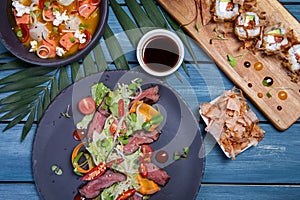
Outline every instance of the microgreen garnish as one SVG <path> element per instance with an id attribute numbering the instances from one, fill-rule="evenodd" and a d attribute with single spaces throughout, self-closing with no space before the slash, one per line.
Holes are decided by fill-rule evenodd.
<path id="1" fill-rule="evenodd" d="M 69 39 L 71 43 L 74 43 L 75 42 L 75 38 L 74 37 L 70 37 Z"/>
<path id="2" fill-rule="evenodd" d="M 124 145 L 128 144 L 129 140 L 129 137 L 126 135 L 122 135 L 118 137 L 118 141 Z"/>
<path id="3" fill-rule="evenodd" d="M 53 31 L 54 33 L 58 33 L 58 27 L 53 27 Z"/>
<path id="4" fill-rule="evenodd" d="M 267 92 L 266 95 L 269 99 L 270 98 L 273 96 L 269 93 L 271 92 Z"/>
<path id="5" fill-rule="evenodd" d="M 82 30 L 89 28 L 89 26 L 91 25 L 87 24 L 80 23 L 79 25 L 79 29 Z"/>
<path id="6" fill-rule="evenodd" d="M 71 115 L 69 113 L 70 105 L 68 105 L 66 111 L 65 112 L 61 112 L 61 115 L 67 118 L 71 118 Z"/>
<path id="7" fill-rule="evenodd" d="M 48 2 L 44 2 L 45 9 L 47 10 L 50 6 L 51 5 L 50 2 L 46 1 Z"/>
<path id="8" fill-rule="evenodd" d="M 62 169 L 58 166 L 57 165 L 53 165 L 52 164 L 51 169 L 55 174 L 59 176 L 63 174 L 63 173 Z"/>
<path id="9" fill-rule="evenodd" d="M 177 151 L 174 152 L 173 159 L 176 161 L 182 159 L 186 159 L 190 150 L 190 148 L 188 147 L 184 147 L 181 152 Z"/>
<path id="10" fill-rule="evenodd" d="M 263 80 L 262 83 L 264 86 L 268 86 L 268 84 L 267 80 Z"/>
<path id="11" fill-rule="evenodd" d="M 216 33 L 216 37 L 210 39 L 209 43 L 212 44 L 213 44 L 213 41 L 216 40 L 227 40 L 226 36 L 225 38 L 225 33 L 222 31 L 218 31 L 220 30 L 216 27 L 212 30 Z"/>
<path id="12" fill-rule="evenodd" d="M 19 38 L 23 37 L 22 31 L 18 31 L 17 33 L 17 37 L 19 37 Z"/>
<path id="13" fill-rule="evenodd" d="M 235 67 L 237 63 L 236 59 L 231 55 L 229 54 L 227 54 L 227 58 L 229 62 L 229 64 L 233 67 Z"/>

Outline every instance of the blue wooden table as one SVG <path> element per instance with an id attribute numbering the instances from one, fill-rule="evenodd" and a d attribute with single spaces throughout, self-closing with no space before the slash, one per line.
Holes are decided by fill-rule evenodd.
<path id="1" fill-rule="evenodd" d="M 203 134 L 207 153 L 205 171 L 203 181 L 197 199 L 300 199 L 300 122 L 299 120 L 287 130 L 283 132 L 277 131 L 262 114 L 251 103 L 249 103 L 261 120 L 260 125 L 266 132 L 265 138 L 256 146 L 240 154 L 235 161 L 228 159 L 217 145 L 211 146 L 209 137 L 205 134 L 203 122 L 198 123 Z M 31 159 L 32 147 L 33 141 L 37 124 L 35 123 L 24 141 L 20 143 L 20 138 L 23 126 L 25 122 L 23 121 L 7 131 L 0 134 L 0 161 L 1 165 L 0 170 L 0 199 L 10 199 L 14 200 L 28 199 L 33 200 L 40 199 L 33 180 Z M 199 67 L 192 63 L 192 59 L 187 55 L 185 59 L 190 75 L 188 78 L 182 69 L 179 70 L 181 81 L 174 75 L 169 77 L 164 80 L 177 90 L 182 96 L 194 112 L 197 119 L 199 119 L 198 108 L 200 103 L 209 101 L 219 95 L 224 91 L 232 88 L 233 84 L 218 68 L 210 58 L 194 43 L 193 48 L 199 60 Z M 280 2 L 300 21 L 300 0 L 281 0 Z M 122 29 L 118 22 L 114 13 L 110 10 L 108 22 L 119 40 L 123 40 Z M 128 52 L 126 55 L 133 70 L 136 70 L 137 63 L 134 50 L 129 47 L 128 42 L 124 41 L 121 43 L 126 50 L 128 44 Z M 0 72 L 0 79 L 14 72 L 14 70 L 6 70 Z M 0 130 L 2 130 L 10 121 L 0 121 Z M 0 93 L 0 100 L 9 94 L 7 93 Z M 108 63 L 110 61 L 109 54 L 105 51 Z M 5 49 L 0 44 L 0 51 L 4 53 Z M 124 1 L 118 0 L 119 3 L 124 7 Z M 100 43 L 105 48 L 105 43 L 101 40 Z"/>

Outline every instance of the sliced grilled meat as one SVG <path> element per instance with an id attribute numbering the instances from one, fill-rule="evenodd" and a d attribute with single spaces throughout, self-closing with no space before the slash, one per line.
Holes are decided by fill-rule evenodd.
<path id="1" fill-rule="evenodd" d="M 167 172 L 155 165 L 156 164 L 150 163 L 145 163 L 146 166 L 148 171 L 148 175 L 147 178 L 152 180 L 158 184 L 162 186 L 167 185 L 165 184 L 169 181 L 170 177 L 167 173 Z"/>
<path id="2" fill-rule="evenodd" d="M 79 192 L 81 195 L 82 196 L 86 198 L 94 198 L 98 196 L 101 192 L 104 189 L 118 182 L 127 180 L 126 179 L 126 177 L 124 174 L 116 172 L 114 172 L 111 170 L 107 170 L 104 174 L 97 179 L 90 181 L 86 184 L 79 188 Z"/>
<path id="3" fill-rule="evenodd" d="M 139 147 L 142 144 L 147 144 L 151 143 L 155 141 L 159 138 L 160 132 L 158 129 L 156 129 L 152 131 L 151 132 L 143 130 L 139 130 L 134 132 L 130 137 L 128 143 L 124 146 L 123 151 L 124 154 L 127 155 L 134 153 Z"/>

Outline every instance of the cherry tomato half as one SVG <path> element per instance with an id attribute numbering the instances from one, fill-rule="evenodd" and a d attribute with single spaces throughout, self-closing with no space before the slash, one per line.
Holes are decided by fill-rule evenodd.
<path id="1" fill-rule="evenodd" d="M 81 50 L 85 48 L 90 42 L 92 38 L 92 36 L 90 32 L 86 30 L 84 30 L 84 34 L 86 35 L 85 40 L 86 38 L 86 42 L 81 44 L 79 44 L 78 49 L 79 50 Z"/>
<path id="2" fill-rule="evenodd" d="M 81 113 L 86 115 L 91 114 L 94 112 L 95 112 L 96 108 L 96 103 L 93 98 L 88 96 L 89 97 L 86 97 L 82 99 L 78 102 L 78 108 Z"/>

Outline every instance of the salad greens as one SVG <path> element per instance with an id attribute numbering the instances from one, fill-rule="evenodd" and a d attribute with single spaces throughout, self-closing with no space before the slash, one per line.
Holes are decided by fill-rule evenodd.
<path id="1" fill-rule="evenodd" d="M 128 142 L 129 138 L 133 133 L 135 131 L 143 129 L 148 130 L 153 125 L 157 125 L 163 121 L 163 117 L 157 110 L 158 115 L 154 116 L 148 122 L 146 116 L 140 110 L 141 105 L 146 103 L 141 102 L 135 107 L 135 111 L 129 110 L 129 105 L 132 99 L 142 93 L 141 85 L 142 79 L 134 79 L 129 85 L 125 84 L 118 84 L 116 89 L 112 91 L 102 83 L 97 83 L 91 87 L 91 95 L 98 107 L 100 105 L 104 98 L 106 98 L 104 108 L 110 111 L 110 115 L 107 118 L 101 133 L 94 132 L 92 138 L 93 139 L 86 144 L 86 149 L 89 153 L 95 166 L 102 162 L 107 163 L 122 158 L 123 162 L 117 164 L 113 164 L 110 168 L 126 175 L 126 180 L 117 183 L 103 190 L 97 199 L 104 199 L 106 200 L 115 199 L 123 192 L 132 188 L 139 189 L 139 183 L 137 177 L 139 173 L 140 162 L 140 158 L 143 154 L 140 149 L 131 154 L 127 155 L 123 154 L 123 148 Z M 83 117 L 82 121 L 80 121 L 75 127 L 82 129 L 87 129 L 89 124 L 93 117 L 93 113 Z M 121 108 L 124 114 L 120 116 L 120 100 L 125 105 Z M 115 131 L 112 133 L 112 128 L 115 124 Z"/>

